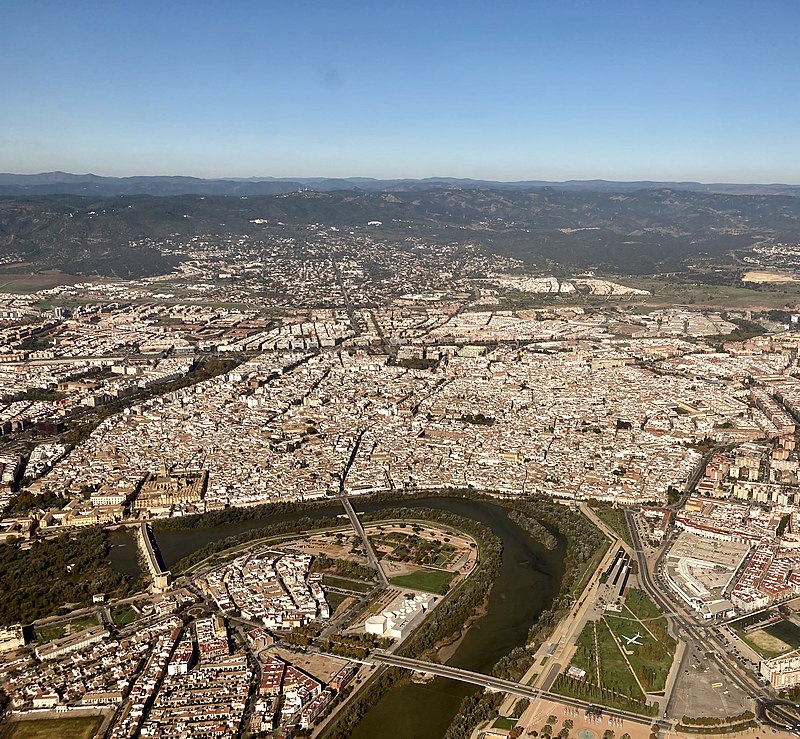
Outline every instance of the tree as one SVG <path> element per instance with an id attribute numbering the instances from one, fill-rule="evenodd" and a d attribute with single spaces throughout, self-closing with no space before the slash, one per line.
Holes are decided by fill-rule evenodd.
<path id="1" fill-rule="evenodd" d="M 516 701 L 512 714 L 512 718 L 520 718 L 527 708 L 529 707 L 530 703 L 529 699 L 525 698 L 521 698 Z"/>

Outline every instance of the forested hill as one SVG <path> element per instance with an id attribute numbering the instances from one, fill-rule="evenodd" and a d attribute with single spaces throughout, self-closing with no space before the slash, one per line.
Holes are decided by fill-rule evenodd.
<path id="1" fill-rule="evenodd" d="M 263 235 L 267 226 L 253 221 L 269 221 L 273 229 L 279 222 L 288 228 L 314 223 L 340 227 L 365 226 L 372 221 L 382 221 L 378 237 L 398 239 L 413 234 L 449 241 L 478 241 L 488 248 L 536 263 L 543 260 L 580 268 L 599 264 L 631 273 L 677 269 L 689 255 L 703 252 L 713 256 L 766 237 L 800 242 L 800 198 L 782 195 L 741 195 L 653 189 L 622 193 L 568 191 L 553 189 L 513 190 L 437 188 L 423 191 L 369 192 L 354 190 L 328 192 L 298 191 L 278 195 L 246 197 L 181 195 L 168 197 L 124 196 L 110 198 L 63 195 L 0 198 L 0 257 L 12 257 L 44 267 L 56 267 L 75 273 L 131 275 L 166 272 L 178 257 L 164 255 L 156 248 L 130 248 L 130 242 L 149 238 L 156 242 L 176 235 L 227 234 Z"/>

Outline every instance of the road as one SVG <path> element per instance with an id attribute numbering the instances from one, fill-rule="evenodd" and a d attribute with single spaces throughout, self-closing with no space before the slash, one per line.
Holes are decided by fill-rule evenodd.
<path id="1" fill-rule="evenodd" d="M 601 577 L 616 556 L 620 546 L 628 548 L 616 533 L 608 527 L 586 506 L 581 506 L 580 510 L 603 531 L 610 541 L 607 551 L 592 576 L 567 615 L 556 625 L 552 633 L 545 641 L 542 648 L 553 645 L 554 649 L 547 653 L 547 662 L 538 663 L 542 653 L 537 654 L 537 659 L 523 678 L 526 683 L 532 678 L 535 686 L 545 690 L 549 689 L 564 665 L 569 664 L 576 640 L 586 620 L 589 610 L 594 607 L 599 590 Z M 547 665 L 548 669 L 543 669 Z"/>
<path id="2" fill-rule="evenodd" d="M 676 639 L 689 638 L 694 641 L 699 649 L 704 652 L 715 652 L 714 657 L 724 675 L 748 696 L 757 697 L 763 692 L 763 687 L 749 678 L 742 669 L 730 663 L 726 657 L 727 651 L 725 646 L 719 642 L 710 628 L 696 625 L 690 618 L 677 609 L 675 603 L 663 594 L 654 581 L 639 537 L 638 530 L 633 521 L 631 511 L 627 509 L 626 514 L 639 564 L 639 580 L 642 586 L 655 603 L 666 613 L 671 613 Z M 653 566 L 655 571 L 666 550 L 662 550 Z M 671 696 L 666 696 L 668 705 Z M 682 638 L 680 631 L 686 632 Z"/>
<path id="3" fill-rule="evenodd" d="M 797 705 L 787 701 L 775 700 L 777 701 L 761 701 L 757 704 L 756 713 L 759 720 L 776 730 L 789 731 L 800 735 L 800 717 Z"/>
<path id="4" fill-rule="evenodd" d="M 731 445 L 719 445 L 706 452 L 687 481 L 682 495 L 679 501 L 672 505 L 667 507 L 677 511 L 683 508 L 699 482 L 703 477 L 707 465 L 715 453 L 727 449 Z"/>
<path id="5" fill-rule="evenodd" d="M 651 572 L 631 509 L 626 509 L 626 517 L 639 567 L 638 577 L 643 588 L 664 613 L 671 616 L 676 638 L 680 641 L 693 640 L 700 651 L 707 652 L 711 651 L 722 672 L 731 682 L 748 696 L 756 698 L 765 693 L 764 688 L 748 676 L 743 669 L 729 660 L 727 647 L 715 636 L 711 628 L 695 624 L 691 616 L 686 615 L 681 606 L 665 595 L 653 578 L 653 572 L 657 572 L 661 561 L 667 550 L 666 546 L 662 547 L 656 558 Z M 704 455 L 687 482 L 681 500 L 671 508 L 678 511 L 694 491 L 712 455 L 722 447 L 716 447 Z M 667 691 L 665 705 L 669 710 L 671 701 L 671 691 Z M 674 688 L 677 679 L 669 687 Z"/>

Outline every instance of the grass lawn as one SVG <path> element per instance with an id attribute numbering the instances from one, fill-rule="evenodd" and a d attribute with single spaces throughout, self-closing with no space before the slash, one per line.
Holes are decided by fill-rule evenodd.
<path id="1" fill-rule="evenodd" d="M 570 664 L 587 672 L 587 679 L 592 682 L 596 682 L 596 660 L 594 654 L 594 622 L 588 622 L 583 628 L 576 642 L 577 649 Z"/>
<path id="2" fill-rule="evenodd" d="M 611 630 L 619 639 L 627 653 L 627 658 L 640 681 L 648 692 L 663 691 L 674 657 L 676 644 L 666 631 L 666 621 L 661 625 L 656 621 L 646 621 L 647 627 L 655 634 L 655 638 L 645 629 L 641 622 L 607 615 L 606 620 Z M 623 637 L 633 637 L 637 632 L 641 634 L 641 645 L 633 644 L 627 645 Z"/>
<path id="3" fill-rule="evenodd" d="M 630 546 L 632 546 L 632 539 L 623 510 L 618 508 L 616 509 L 608 507 L 600 507 L 596 508 L 592 506 L 595 513 L 601 520 L 613 530 Z"/>
<path id="4" fill-rule="evenodd" d="M 349 596 L 334 592 L 326 592 L 325 595 L 331 611 L 331 614 L 334 614 L 338 608 Z"/>
<path id="5" fill-rule="evenodd" d="M 36 627 L 34 628 L 37 643 L 45 643 L 75 633 L 84 629 L 99 625 L 97 617 L 95 613 L 75 619 L 66 621 L 61 621 Z"/>
<path id="6" fill-rule="evenodd" d="M 112 620 L 116 626 L 123 626 L 131 624 L 142 617 L 142 614 L 138 612 L 131 606 L 123 606 L 121 607 L 113 608 L 111 611 Z"/>
<path id="7" fill-rule="evenodd" d="M 764 631 L 776 638 L 788 644 L 795 649 L 800 645 L 800 628 L 794 622 L 783 620 L 765 627 Z"/>
<path id="8" fill-rule="evenodd" d="M 661 609 L 651 600 L 644 591 L 637 588 L 630 588 L 625 599 L 625 607 L 637 618 L 644 621 L 650 619 L 663 620 L 664 627 L 666 627 L 666 620 Z M 652 629 L 652 627 L 648 622 L 648 627 Z"/>
<path id="9" fill-rule="evenodd" d="M 442 595 L 446 593 L 449 587 L 450 582 L 454 576 L 453 573 L 437 570 L 422 569 L 416 572 L 406 575 L 391 578 L 391 583 L 397 586 Z"/>
<path id="10" fill-rule="evenodd" d="M 608 626 L 604 621 L 587 622 L 578 639 L 576 652 L 570 664 L 586 671 L 586 676 L 583 682 L 567 678 L 566 688 L 574 683 L 582 686 L 582 690 L 591 692 L 591 686 L 595 687 L 600 695 L 604 690 L 612 694 L 620 694 L 620 698 L 623 702 L 644 700 L 644 696 L 616 643 Z M 599 668 L 600 681 L 598 686 L 598 664 Z M 605 706 L 611 704 L 604 701 Z M 595 643 L 595 629 L 597 638 Z"/>
<path id="11" fill-rule="evenodd" d="M 615 641 L 608 626 L 603 622 L 597 622 L 597 631 L 600 668 L 602 685 L 617 693 L 639 699 L 645 698 Z"/>
<path id="12" fill-rule="evenodd" d="M 10 723 L 0 735 L 4 739 L 92 739 L 102 723 L 102 716 L 84 716 L 80 717 L 26 720 Z"/>
<path id="13" fill-rule="evenodd" d="M 513 728 L 516 724 L 518 720 L 500 716 L 496 719 L 491 728 L 494 728 L 504 730 L 509 730 Z"/>

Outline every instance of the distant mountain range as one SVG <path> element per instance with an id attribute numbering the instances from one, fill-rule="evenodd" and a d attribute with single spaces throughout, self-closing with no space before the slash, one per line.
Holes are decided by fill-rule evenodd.
<path id="1" fill-rule="evenodd" d="M 304 189 L 321 192 L 347 191 L 394 192 L 446 189 L 530 190 L 549 189 L 580 192 L 623 193 L 654 189 L 726 194 L 800 196 L 800 185 L 770 184 L 742 184 L 644 181 L 622 182 L 602 180 L 574 180 L 559 182 L 537 180 L 508 182 L 440 177 L 420 179 L 377 179 L 361 177 L 339 178 L 230 178 L 208 179 L 178 176 L 105 177 L 92 174 L 73 174 L 58 171 L 38 174 L 0 173 L 0 196 L 16 196 L 66 194 L 92 196 L 146 195 L 157 196 L 194 195 L 248 196 L 284 194 Z"/>

